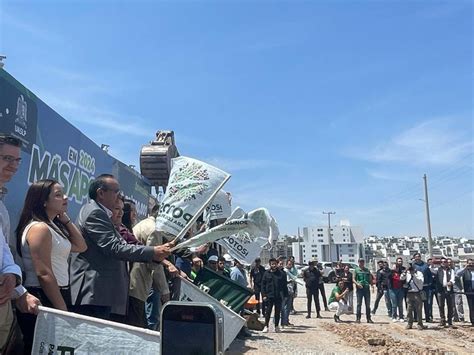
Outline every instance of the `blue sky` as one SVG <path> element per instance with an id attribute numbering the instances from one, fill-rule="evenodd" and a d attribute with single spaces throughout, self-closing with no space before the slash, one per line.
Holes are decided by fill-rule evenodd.
<path id="1" fill-rule="evenodd" d="M 471 1 L 288 1 L 166 1 L 12 1 L 0 0 L 0 52 L 8 56 L 5 69 L 96 142 L 110 144 L 112 155 L 127 163 L 138 166 L 140 147 L 153 138 L 157 129 L 173 129 L 181 154 L 209 162 L 233 174 L 225 189 L 233 193 L 234 203 L 248 210 L 266 206 L 277 219 L 282 233 L 296 234 L 298 226 L 326 224 L 322 211 L 335 211 L 334 222 L 344 219 L 363 227 L 365 234 L 390 235 L 426 235 L 422 174 L 428 175 L 433 235 L 473 236 L 473 24 L 473 6 Z"/>

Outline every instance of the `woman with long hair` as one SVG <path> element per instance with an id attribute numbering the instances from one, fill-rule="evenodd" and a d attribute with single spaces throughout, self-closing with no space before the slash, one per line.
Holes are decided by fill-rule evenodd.
<path id="1" fill-rule="evenodd" d="M 84 252 L 87 248 L 86 242 L 78 229 L 67 215 L 67 207 L 68 199 L 61 186 L 56 180 L 46 179 L 33 183 L 28 189 L 16 232 L 17 252 L 23 259 L 24 285 L 30 293 L 39 298 L 42 304 L 46 306 L 66 311 L 70 303 L 69 284 L 68 259 L 70 252 Z M 31 349 L 36 316 L 28 314 L 18 313 L 18 320 L 24 336 L 25 347 L 24 351 L 29 354 Z"/>
<path id="2" fill-rule="evenodd" d="M 123 196 L 119 196 L 116 202 L 115 208 L 112 212 L 113 214 L 111 218 L 114 225 L 116 229 L 125 241 L 126 243 L 131 244 L 142 244 L 136 238 L 133 233 L 133 229 L 132 228 L 136 221 L 136 212 L 133 201 L 125 199 Z"/>
<path id="3" fill-rule="evenodd" d="M 122 223 L 130 232 L 134 232 L 132 230 L 134 226 L 137 222 L 137 212 L 135 203 L 133 200 L 125 199 L 124 202 L 122 221 Z"/>

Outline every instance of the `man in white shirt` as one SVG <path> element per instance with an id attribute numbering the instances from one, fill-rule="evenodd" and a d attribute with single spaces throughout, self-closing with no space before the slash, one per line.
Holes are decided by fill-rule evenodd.
<path id="1" fill-rule="evenodd" d="M 21 284 L 22 278 L 21 268 L 15 264 L 8 242 L 10 231 L 10 221 L 8 212 L 3 202 L 3 198 L 6 193 L 6 188 L 3 186 L 15 175 L 21 160 L 20 156 L 21 152 L 21 141 L 4 133 L 0 133 L 0 191 L 1 195 L 0 202 L 0 354 L 6 348 L 11 329 L 13 322 L 13 312 L 10 300 L 16 300 L 16 306 L 22 312 L 37 313 L 37 307 L 40 303 L 37 298 L 29 294 Z"/>
<path id="2" fill-rule="evenodd" d="M 408 321 L 406 329 L 412 329 L 414 319 L 414 315 L 415 311 L 417 315 L 417 327 L 420 331 L 426 328 L 423 324 L 422 315 L 422 309 L 423 301 L 422 297 L 421 293 L 423 292 L 424 276 L 422 272 L 417 270 L 411 263 L 408 270 L 403 272 L 400 277 L 401 280 L 406 280 L 406 284 L 408 288 L 407 297 L 407 317 Z M 425 295 L 423 297 L 426 297 L 426 293 Z"/>

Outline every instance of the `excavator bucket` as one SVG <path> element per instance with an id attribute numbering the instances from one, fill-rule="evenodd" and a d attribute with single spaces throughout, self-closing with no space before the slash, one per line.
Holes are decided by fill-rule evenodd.
<path id="1" fill-rule="evenodd" d="M 164 188 L 167 186 L 171 169 L 171 159 L 179 156 L 177 148 L 175 145 L 174 135 L 174 131 L 158 131 L 156 134 L 156 139 L 149 144 L 143 146 L 140 153 L 140 165 L 141 175 L 145 176 L 156 187 L 160 186 Z"/>

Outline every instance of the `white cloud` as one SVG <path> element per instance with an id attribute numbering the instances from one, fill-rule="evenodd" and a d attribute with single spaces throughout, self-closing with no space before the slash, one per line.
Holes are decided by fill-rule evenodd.
<path id="1" fill-rule="evenodd" d="M 57 42 L 62 40 L 62 37 L 56 32 L 52 32 L 44 29 L 44 27 L 35 26 L 30 22 L 28 22 L 21 20 L 17 17 L 15 17 L 3 10 L 2 19 L 3 25 L 11 27 L 14 29 L 12 33 L 19 31 L 29 34 L 30 36 L 36 39 L 49 42 Z"/>
<path id="2" fill-rule="evenodd" d="M 61 113 L 65 118 L 74 122 L 88 124 L 120 133 L 152 139 L 156 130 L 150 127 L 144 127 L 142 118 L 124 113 L 122 114 L 88 104 L 82 103 L 52 94 L 43 93 L 44 101 L 54 109 Z"/>
<path id="3" fill-rule="evenodd" d="M 367 153 L 357 155 L 358 158 L 375 162 L 402 162 L 414 165 L 426 164 L 433 165 L 448 165 L 456 163 L 467 155 L 472 153 L 473 146 L 472 133 L 463 131 L 456 126 L 456 120 L 452 119 L 437 119 L 423 122 L 393 137 L 386 143 L 380 144 Z"/>
<path id="4" fill-rule="evenodd" d="M 396 171 L 390 171 L 392 172 L 381 170 L 368 169 L 367 174 L 371 177 L 377 179 L 391 181 L 407 182 L 411 182 L 416 178 L 412 175 L 401 175 L 400 171 L 394 172 Z"/>
<path id="5" fill-rule="evenodd" d="M 224 170 L 231 171 L 237 171 L 259 169 L 267 168 L 272 167 L 289 167 L 290 165 L 286 163 L 280 161 L 276 161 L 264 159 L 238 159 L 215 157 L 210 157 L 203 160 Z"/>

